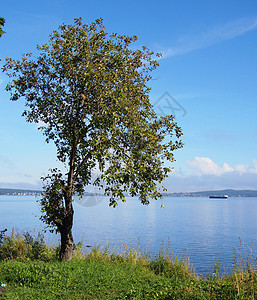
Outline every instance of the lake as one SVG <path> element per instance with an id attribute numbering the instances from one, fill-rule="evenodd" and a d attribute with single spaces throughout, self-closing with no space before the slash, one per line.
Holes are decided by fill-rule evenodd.
<path id="1" fill-rule="evenodd" d="M 181 256 L 185 255 L 190 258 L 191 263 L 197 274 L 201 275 L 212 274 L 218 260 L 222 274 L 225 270 L 232 270 L 235 256 L 237 260 L 244 259 L 251 251 L 255 258 L 257 239 L 257 198 L 242 198 L 216 199 L 189 197 L 182 198 L 168 197 L 158 201 L 154 201 L 148 206 L 141 205 L 137 199 L 128 197 L 126 203 L 120 203 L 117 208 L 108 207 L 107 198 L 99 196 L 74 200 L 74 234 L 75 242 L 83 241 L 85 245 L 99 245 L 104 246 L 108 245 L 112 249 L 119 249 L 123 244 L 137 247 L 139 243 L 142 251 L 146 250 L 153 256 L 158 253 L 161 247 L 168 248 L 172 254 Z M 34 196 L 0 196 L 0 229 L 7 228 L 9 234 L 13 226 L 18 232 L 29 231 L 33 233 L 38 233 L 44 228 L 44 224 L 39 220 L 40 212 Z M 47 233 L 46 238 L 47 244 L 57 243 L 58 235 Z M 163 202 L 165 208 L 160 208 Z"/>

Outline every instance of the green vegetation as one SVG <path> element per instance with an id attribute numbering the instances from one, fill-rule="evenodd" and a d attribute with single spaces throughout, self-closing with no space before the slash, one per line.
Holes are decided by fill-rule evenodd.
<path id="1" fill-rule="evenodd" d="M 136 36 L 131 37 L 114 33 L 108 34 L 101 18 L 90 24 L 82 24 L 82 18 L 74 19 L 74 24 L 62 25 L 51 34 L 48 44 L 37 46 L 38 55 L 28 53 L 18 60 L 6 57 L 6 62 L 2 69 L 11 80 L 5 88 L 11 93 L 10 99 L 14 101 L 24 97 L 26 101 L 26 109 L 23 114 L 28 122 L 41 123 L 40 129 L 46 137 L 46 142 L 53 142 L 57 150 L 57 158 L 63 165 L 64 172 L 55 168 L 50 170 L 50 174 L 44 177 L 44 196 L 40 202 L 42 215 L 41 220 L 61 235 L 60 259 L 65 262 L 72 259 L 74 244 L 72 231 L 74 212 L 72 203 L 74 194 L 83 195 L 85 187 L 91 184 L 103 189 L 104 194 L 109 197 L 109 205 L 115 207 L 119 201 L 125 201 L 125 195 L 138 196 L 142 204 L 148 204 L 150 199 L 157 199 L 162 197 L 163 186 L 159 186 L 172 170 L 171 164 L 174 160 L 174 151 L 182 147 L 181 137 L 182 131 L 175 121 L 173 115 L 158 117 L 150 102 L 148 81 L 152 78 L 150 74 L 159 64 L 156 59 L 161 55 L 155 54 L 146 47 L 135 49 Z"/>
<path id="2" fill-rule="evenodd" d="M 3 27 L 5 23 L 5 19 L 2 17 L 0 17 L 0 37 L 6 32 L 4 31 L 3 31 L 2 27 Z"/>
<path id="3" fill-rule="evenodd" d="M 81 244 L 77 245 L 74 252 L 73 258 L 70 262 L 62 263 L 58 261 L 58 247 L 47 247 L 42 236 L 33 237 L 28 233 L 20 235 L 12 232 L 11 236 L 0 237 L 0 283 L 8 286 L 1 287 L 0 294 L 5 299 L 107 299 L 224 299 L 256 299 L 255 290 L 257 290 L 257 277 L 252 264 L 245 264 L 244 271 L 235 267 L 234 274 L 224 277 L 219 276 L 217 272 L 218 266 L 214 268 L 216 272 L 204 279 L 199 277 L 190 269 L 188 261 L 184 259 L 173 258 L 165 251 L 161 249 L 160 253 L 152 259 L 145 253 L 141 253 L 139 249 L 124 248 L 121 254 L 111 254 L 108 248 L 103 249 L 96 247 L 86 254 L 81 253 Z"/>

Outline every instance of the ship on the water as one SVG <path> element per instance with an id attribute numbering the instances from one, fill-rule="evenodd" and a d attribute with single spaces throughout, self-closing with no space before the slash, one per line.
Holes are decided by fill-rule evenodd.
<path id="1" fill-rule="evenodd" d="M 218 198 L 216 199 L 227 199 L 228 197 L 228 195 L 212 195 L 208 197 L 212 199 Z"/>

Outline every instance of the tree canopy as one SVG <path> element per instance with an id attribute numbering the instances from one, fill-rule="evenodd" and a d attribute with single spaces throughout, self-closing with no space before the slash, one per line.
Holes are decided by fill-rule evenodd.
<path id="1" fill-rule="evenodd" d="M 3 27 L 5 23 L 5 19 L 2 17 L 0 17 L 0 37 L 6 32 L 4 31 L 3 31 L 2 27 Z"/>
<path id="2" fill-rule="evenodd" d="M 158 117 L 154 111 L 149 99 L 150 88 L 147 84 L 151 78 L 150 74 L 158 65 L 157 60 L 151 59 L 155 54 L 146 47 L 134 50 L 131 44 L 137 40 L 136 36 L 130 37 L 114 33 L 108 34 L 105 29 L 101 18 L 90 24 L 83 24 L 81 18 L 74 19 L 74 24 L 62 25 L 50 35 L 49 43 L 36 47 L 39 52 L 37 57 L 28 52 L 20 61 L 7 58 L 3 70 L 13 80 L 5 87 L 11 94 L 11 100 L 25 99 L 26 108 L 23 114 L 29 122 L 41 123 L 40 129 L 46 137 L 47 142 L 53 141 L 56 146 L 58 160 L 63 163 L 67 171 L 66 174 L 54 168 L 45 178 L 44 196 L 41 202 L 42 212 L 42 220 L 61 234 L 61 260 L 70 260 L 73 244 L 72 230 L 73 212 L 72 197 L 74 193 L 82 195 L 86 186 L 91 183 L 93 170 L 97 169 L 99 176 L 92 182 L 96 186 L 101 186 L 101 182 L 105 182 L 105 193 L 109 198 L 109 205 L 115 207 L 119 200 L 125 201 L 125 193 L 138 197 L 143 204 L 148 204 L 150 199 L 158 199 L 163 195 L 159 185 L 172 170 L 170 163 L 174 161 L 173 151 L 182 147 L 181 137 L 182 133 L 172 115 Z"/>

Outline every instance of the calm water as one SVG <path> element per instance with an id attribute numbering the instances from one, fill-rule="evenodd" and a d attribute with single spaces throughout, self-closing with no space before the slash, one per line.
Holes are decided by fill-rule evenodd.
<path id="1" fill-rule="evenodd" d="M 108 207 L 107 198 L 96 199 L 96 203 L 87 198 L 80 201 L 75 201 L 74 205 L 75 209 L 74 232 L 75 241 L 79 242 L 82 238 L 85 245 L 105 245 L 109 244 L 110 248 L 117 248 L 124 244 L 134 246 L 140 245 L 142 250 L 146 250 L 153 255 L 159 252 L 161 246 L 168 247 L 171 252 L 180 256 L 186 254 L 197 273 L 205 275 L 213 272 L 215 264 L 219 259 L 221 271 L 231 269 L 234 261 L 234 252 L 238 259 L 251 249 L 257 254 L 255 247 L 257 243 L 257 198 L 231 198 L 227 200 L 203 198 L 176 198 L 170 197 L 160 201 L 154 201 L 148 206 L 141 205 L 137 199 L 128 198 L 126 203 L 122 203 L 115 209 Z M 40 211 L 34 197 L 28 196 L 0 196 L 0 229 L 7 228 L 9 232 L 13 226 L 19 231 L 39 232 L 45 226 L 39 221 Z M 46 238 L 48 243 L 57 242 L 58 236 L 49 233 Z M 162 202 L 165 208 L 160 208 Z"/>

